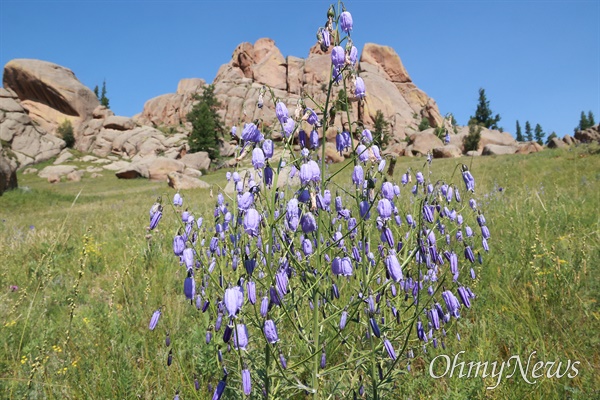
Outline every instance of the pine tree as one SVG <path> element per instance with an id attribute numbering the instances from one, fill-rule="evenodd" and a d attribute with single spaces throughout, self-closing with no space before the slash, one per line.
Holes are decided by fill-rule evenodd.
<path id="1" fill-rule="evenodd" d="M 523 142 L 524 140 L 523 134 L 522 133 L 520 124 L 518 120 L 516 122 L 516 140 L 519 142 Z"/>
<path id="2" fill-rule="evenodd" d="M 556 138 L 558 137 L 556 133 L 553 131 L 547 138 L 545 144 L 548 145 L 552 139 Z"/>
<path id="3" fill-rule="evenodd" d="M 373 128 L 373 136 L 376 143 L 381 149 L 385 149 L 388 145 L 390 133 L 389 130 L 389 122 L 386 121 L 383 113 L 381 110 L 377 110 L 374 121 Z"/>
<path id="4" fill-rule="evenodd" d="M 106 88 L 106 83 L 104 80 L 103 83 L 100 99 L 99 98 L 100 102 L 101 105 L 107 107 L 105 108 L 110 108 L 109 104 L 109 100 L 106 96 L 107 91 Z"/>
<path id="5" fill-rule="evenodd" d="M 534 132 L 535 132 L 535 139 L 538 144 L 543 145 L 543 139 L 545 135 L 540 124 L 536 124 Z"/>
<path id="6" fill-rule="evenodd" d="M 587 119 L 586 115 L 584 111 L 582 111 L 580 117 L 579 125 L 573 130 L 576 132 L 580 130 L 584 130 L 588 128 L 589 126 L 588 117 Z"/>
<path id="7" fill-rule="evenodd" d="M 99 89 L 98 85 L 96 85 L 93 91 L 94 91 L 94 93 L 97 99 L 100 100 Z"/>
<path id="8" fill-rule="evenodd" d="M 469 133 L 463 139 L 463 144 L 465 152 L 470 151 L 477 151 L 479 147 L 479 143 L 481 138 L 481 134 L 482 126 L 472 122 L 469 126 Z"/>
<path id="9" fill-rule="evenodd" d="M 587 118 L 589 127 L 596 125 L 595 121 L 594 116 L 591 110 L 589 110 Z"/>
<path id="10" fill-rule="evenodd" d="M 202 95 L 196 98 L 198 101 L 187 116 L 187 120 L 192 123 L 192 129 L 188 141 L 191 152 L 206 151 L 211 159 L 215 159 L 219 158 L 219 135 L 224 132 L 223 124 L 217 111 L 220 105 L 214 94 L 214 86 L 209 84 L 205 89 Z"/>
<path id="11" fill-rule="evenodd" d="M 490 108 L 490 104 L 489 100 L 487 100 L 484 89 L 480 87 L 479 92 L 479 96 L 478 105 L 476 110 L 475 115 L 470 117 L 470 120 L 472 120 L 479 125 L 491 129 L 498 129 L 498 125 L 497 125 L 501 118 L 497 113 L 493 118 L 492 116 L 493 114 Z"/>
<path id="12" fill-rule="evenodd" d="M 529 122 L 530 121 L 526 121 L 525 128 L 525 137 L 527 141 L 533 141 L 533 134 L 531 126 Z"/>

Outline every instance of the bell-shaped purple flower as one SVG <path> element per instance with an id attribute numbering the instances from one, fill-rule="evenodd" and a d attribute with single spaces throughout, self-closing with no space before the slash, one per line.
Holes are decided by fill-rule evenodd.
<path id="1" fill-rule="evenodd" d="M 282 133 L 285 138 L 289 138 L 293 132 L 296 126 L 295 121 L 291 118 L 286 118 L 282 125 L 283 127 L 283 131 Z"/>
<path id="2" fill-rule="evenodd" d="M 239 296 L 240 292 L 239 287 L 235 287 L 231 288 L 227 288 L 224 294 L 223 301 L 229 317 L 235 316 L 238 312 L 240 308 L 239 301 Z"/>
<path id="3" fill-rule="evenodd" d="M 267 139 L 263 141 L 262 148 L 263 153 L 265 158 L 271 158 L 273 155 L 274 146 L 273 148 L 273 142 L 271 139 Z"/>
<path id="4" fill-rule="evenodd" d="M 378 212 L 380 217 L 385 220 L 390 218 L 392 214 L 392 206 L 391 201 L 386 198 L 382 198 L 384 199 L 379 200 L 377 207 Z"/>
<path id="5" fill-rule="evenodd" d="M 348 312 L 345 309 L 341 314 L 339 326 L 340 330 L 343 330 L 345 327 L 347 323 Z"/>
<path id="6" fill-rule="evenodd" d="M 263 318 L 267 316 L 267 313 L 269 309 L 269 303 L 270 305 L 269 298 L 266 296 L 264 296 L 261 301 L 260 311 L 261 315 Z"/>
<path id="7" fill-rule="evenodd" d="M 317 125 L 318 121 L 318 116 L 314 111 L 313 109 L 307 107 L 305 113 L 306 122 L 310 124 L 311 125 Z"/>
<path id="8" fill-rule="evenodd" d="M 349 51 L 348 57 L 350 64 L 355 65 L 358 59 L 358 51 L 356 47 L 352 45 Z"/>
<path id="9" fill-rule="evenodd" d="M 252 281 L 248 281 L 246 285 L 247 289 L 247 294 L 248 300 L 251 304 L 255 304 L 256 302 L 256 287 L 255 282 Z"/>
<path id="10" fill-rule="evenodd" d="M 273 320 L 269 319 L 265 321 L 264 326 L 264 333 L 267 340 L 270 344 L 274 344 L 278 342 L 280 340 L 279 339 L 276 326 Z"/>
<path id="11" fill-rule="evenodd" d="M 359 210 L 361 218 L 365 219 L 366 220 L 370 218 L 370 204 L 368 201 L 364 200 L 359 204 Z"/>
<path id="12" fill-rule="evenodd" d="M 381 334 L 380 329 L 374 317 L 371 317 L 369 321 L 370 325 L 374 335 L 375 336 L 378 338 L 380 338 Z"/>
<path id="13" fill-rule="evenodd" d="M 246 192 L 238 198 L 238 209 L 241 211 L 247 211 L 250 207 L 252 204 L 254 200 L 254 195 L 250 192 Z"/>
<path id="14" fill-rule="evenodd" d="M 351 14 L 347 11 L 343 11 L 340 15 L 340 25 L 343 32 L 348 33 L 353 29 L 353 20 Z"/>
<path id="15" fill-rule="evenodd" d="M 360 99 L 363 99 L 366 95 L 366 90 L 364 81 L 361 77 L 357 77 L 356 79 L 355 88 L 355 96 Z"/>
<path id="16" fill-rule="evenodd" d="M 183 200 L 178 191 L 174 196 L 173 198 L 173 202 L 174 206 L 182 206 L 183 202 Z"/>
<path id="17" fill-rule="evenodd" d="M 184 283 L 184 293 L 186 297 L 186 299 L 191 300 L 194 298 L 196 285 L 195 284 L 195 280 L 191 269 L 189 269 L 188 272 L 188 276 L 185 278 Z"/>
<path id="18" fill-rule="evenodd" d="M 252 163 L 255 169 L 260 169 L 264 168 L 265 164 L 265 156 L 262 149 L 258 147 L 257 147 L 253 150 L 252 155 Z"/>
<path id="19" fill-rule="evenodd" d="M 149 330 L 151 330 L 151 331 L 155 329 L 157 325 L 161 315 L 161 313 L 160 309 L 159 309 L 155 311 L 152 316 L 149 325 Z"/>
<path id="20" fill-rule="evenodd" d="M 317 149 L 319 146 L 319 135 L 317 131 L 313 129 L 310 134 L 310 138 L 309 136 L 310 141 L 310 145 L 311 149 Z"/>
<path id="21" fill-rule="evenodd" d="M 249 341 L 248 340 L 248 332 L 247 328 L 245 324 L 237 324 L 236 327 L 234 337 L 234 347 L 237 351 L 237 349 L 246 350 Z"/>
<path id="22" fill-rule="evenodd" d="M 251 394 L 251 377 L 249 369 L 245 368 L 246 369 L 243 369 L 241 373 L 242 381 L 242 388 L 245 395 L 247 395 L 247 396 Z"/>
<path id="23" fill-rule="evenodd" d="M 149 229 L 152 230 L 156 228 L 159 222 L 162 217 L 162 207 L 160 207 L 160 208 L 158 211 L 154 212 L 151 218 L 150 223 Z"/>
<path id="24" fill-rule="evenodd" d="M 277 117 L 279 121 L 283 124 L 285 120 L 289 117 L 289 113 L 287 107 L 283 102 L 279 101 L 276 104 L 275 112 Z"/>
<path id="25" fill-rule="evenodd" d="M 224 376 L 222 380 L 220 380 L 213 394 L 212 400 L 220 400 L 224 392 L 226 385 L 226 377 L 228 376 Z"/>
<path id="26" fill-rule="evenodd" d="M 340 46 L 336 46 L 332 49 L 331 56 L 332 64 L 337 68 L 338 68 L 342 67 L 345 63 L 345 53 L 344 49 Z"/>
<path id="27" fill-rule="evenodd" d="M 242 134 L 242 139 L 247 142 L 255 142 L 257 143 L 263 140 L 263 136 L 257 127 L 254 123 L 249 123 L 244 125 L 244 128 Z"/>
<path id="28" fill-rule="evenodd" d="M 368 150 L 365 145 L 361 144 L 357 147 L 356 152 L 360 161 L 364 163 L 366 163 L 367 162 L 369 158 L 369 154 Z"/>
<path id="29" fill-rule="evenodd" d="M 176 256 L 180 256 L 182 255 L 185 248 L 185 242 L 182 236 L 177 234 L 174 238 L 173 243 L 173 251 Z"/>
<path id="30" fill-rule="evenodd" d="M 336 256 L 332 262 L 331 270 L 334 275 L 345 276 L 351 276 L 353 273 L 353 269 L 351 259 L 348 257 L 341 258 Z"/>
<path id="31" fill-rule="evenodd" d="M 399 282 L 403 279 L 402 269 L 400 264 L 396 256 L 395 252 L 391 252 L 385 259 L 385 263 L 389 276 L 392 281 Z"/>
<path id="32" fill-rule="evenodd" d="M 305 255 L 308 256 L 312 254 L 313 252 L 313 248 L 311 240 L 310 240 L 307 238 L 305 238 L 302 242 L 302 249 Z"/>
<path id="33" fill-rule="evenodd" d="M 316 231 L 317 225 L 316 221 L 312 213 L 310 212 L 306 212 L 308 213 L 303 214 L 300 221 L 300 225 L 304 233 L 310 233 Z"/>
<path id="34" fill-rule="evenodd" d="M 383 342 L 384 343 L 384 347 L 389 356 L 392 360 L 396 360 L 397 356 L 393 346 L 390 341 L 386 338 L 385 338 Z"/>
<path id="35" fill-rule="evenodd" d="M 273 183 L 274 173 L 272 168 L 268 165 L 267 165 L 264 170 L 263 173 L 263 178 L 264 182 L 267 187 L 271 187 Z"/>
<path id="36" fill-rule="evenodd" d="M 468 191 L 474 192 L 475 185 L 475 181 L 472 175 L 469 170 L 464 170 L 462 173 L 463 179 L 465 183 L 466 189 Z"/>
<path id="37" fill-rule="evenodd" d="M 252 208 L 248 209 L 244 216 L 243 222 L 243 226 L 246 233 L 252 236 L 258 236 L 259 227 L 260 223 L 260 216 L 257 210 Z"/>
<path id="38" fill-rule="evenodd" d="M 352 180 L 354 184 L 358 187 L 362 186 L 362 185 L 364 181 L 364 172 L 362 166 L 358 165 L 356 165 L 353 172 L 352 176 Z"/>
<path id="39" fill-rule="evenodd" d="M 382 185 L 381 192 L 384 198 L 388 199 L 389 200 L 393 200 L 394 196 L 395 196 L 394 187 L 392 183 L 390 182 L 384 182 Z"/>

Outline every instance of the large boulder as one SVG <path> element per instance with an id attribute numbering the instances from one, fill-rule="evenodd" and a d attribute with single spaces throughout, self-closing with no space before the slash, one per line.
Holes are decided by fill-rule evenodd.
<path id="1" fill-rule="evenodd" d="M 575 138 L 581 142 L 585 143 L 596 142 L 600 142 L 600 125 L 596 125 L 585 130 L 575 132 Z"/>
<path id="2" fill-rule="evenodd" d="M 168 181 L 168 174 L 172 172 L 183 174 L 186 165 L 180 161 L 164 157 L 144 157 L 146 158 L 141 158 L 115 173 L 116 176 L 121 179 L 125 179 L 146 178 L 155 181 Z"/>
<path id="3" fill-rule="evenodd" d="M 168 185 L 176 190 L 199 189 L 205 189 L 210 188 L 210 184 L 206 182 L 196 178 L 177 172 L 169 172 L 167 175 Z"/>
<path id="4" fill-rule="evenodd" d="M 515 154 L 519 147 L 515 146 L 506 146 L 494 144 L 487 144 L 483 149 L 482 155 L 498 155 Z"/>
<path id="5" fill-rule="evenodd" d="M 438 148 L 444 146 L 443 142 L 433 133 L 433 129 L 428 129 L 421 132 L 410 135 L 410 143 L 411 147 L 410 151 L 412 151 L 413 155 L 419 155 L 423 156 L 430 152 L 432 152 L 434 148 Z"/>
<path id="6" fill-rule="evenodd" d="M 444 146 L 440 147 L 433 148 L 432 153 L 434 158 L 453 158 L 460 157 L 462 154 L 461 149 L 453 145 L 448 144 Z"/>
<path id="7" fill-rule="evenodd" d="M 536 142 L 530 141 L 532 142 L 519 143 L 519 146 L 516 152 L 518 154 L 528 154 L 543 151 L 543 146 L 542 146 Z"/>
<path id="8" fill-rule="evenodd" d="M 184 163 L 186 167 L 187 167 L 202 171 L 203 170 L 209 170 L 211 162 L 208 153 L 203 151 L 200 151 L 195 153 L 188 153 L 181 157 L 180 161 Z"/>
<path id="9" fill-rule="evenodd" d="M 8 62 L 4 67 L 3 80 L 3 87 L 12 89 L 23 103 L 24 107 L 28 109 L 30 117 L 48 131 L 52 132 L 56 126 L 66 119 L 73 119 L 76 123 L 91 118 L 94 110 L 100 104 L 95 94 L 78 80 L 73 72 L 69 69 L 50 62 L 33 59 L 15 59 Z"/>
<path id="10" fill-rule="evenodd" d="M 65 146 L 65 142 L 61 139 L 49 134 L 40 127 L 33 123 L 30 117 L 22 106 L 15 92 L 9 89 L 4 88 L 0 88 L 0 138 L 7 146 L 15 156 L 20 168 L 23 168 L 31 164 L 47 160 L 58 155 Z"/>
<path id="11" fill-rule="evenodd" d="M 568 146 L 562 139 L 555 137 L 550 140 L 547 145 L 549 149 L 550 148 L 567 148 Z"/>

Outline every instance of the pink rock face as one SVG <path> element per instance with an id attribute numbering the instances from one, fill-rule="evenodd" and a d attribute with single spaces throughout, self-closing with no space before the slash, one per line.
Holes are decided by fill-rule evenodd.
<path id="1" fill-rule="evenodd" d="M 363 49 L 360 59 L 360 63 L 367 63 L 375 66 L 381 69 L 385 78 L 395 83 L 403 83 L 412 82 L 397 53 L 391 47 L 379 45 L 371 43 L 366 43 Z"/>
<path id="2" fill-rule="evenodd" d="M 32 59 L 13 59 L 4 66 L 3 85 L 13 90 L 21 100 L 28 100 L 44 104 L 64 114 L 84 118 L 91 117 L 93 110 L 100 104 L 93 91 L 82 84 L 71 70 L 53 63 Z"/>

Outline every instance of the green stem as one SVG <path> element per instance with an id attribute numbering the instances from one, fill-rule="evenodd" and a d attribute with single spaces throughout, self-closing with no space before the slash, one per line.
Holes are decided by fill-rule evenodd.
<path id="1" fill-rule="evenodd" d="M 265 388 L 265 394 L 266 394 L 265 398 L 267 399 L 269 398 L 270 388 L 269 372 L 271 360 L 270 353 L 269 343 L 267 341 L 265 344 L 265 382 L 264 380 Z"/>
<path id="2" fill-rule="evenodd" d="M 318 350 L 320 345 L 319 340 L 320 339 L 319 332 L 319 319 L 318 296 L 318 291 L 316 287 L 313 290 L 313 294 L 312 298 L 313 304 L 313 330 L 314 352 L 312 383 L 311 385 L 313 389 L 313 399 L 317 400 L 319 398 L 318 383 L 318 373 L 320 365 L 320 354 Z"/>
<path id="3" fill-rule="evenodd" d="M 370 355 L 371 369 L 370 373 L 371 377 L 372 389 L 373 400 L 378 400 L 377 384 L 377 380 L 376 378 L 377 376 L 375 358 L 375 350 L 373 340 L 373 335 L 371 332 L 370 338 L 370 342 L 371 350 Z M 368 326 L 367 329 L 369 329 Z"/>

